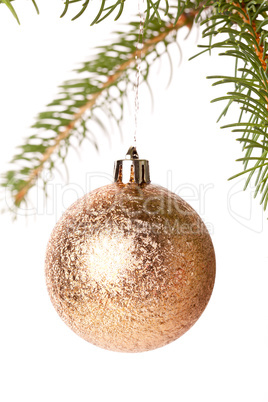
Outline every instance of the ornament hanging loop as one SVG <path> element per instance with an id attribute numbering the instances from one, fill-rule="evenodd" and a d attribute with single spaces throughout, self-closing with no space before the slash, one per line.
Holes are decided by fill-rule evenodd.
<path id="1" fill-rule="evenodd" d="M 136 148 L 137 140 L 138 117 L 139 107 L 139 89 L 141 70 L 142 52 L 144 45 L 144 31 L 145 17 L 143 13 L 142 15 L 141 9 L 140 0 L 138 0 L 138 9 L 140 21 L 139 29 L 139 33 L 136 48 L 135 60 L 136 68 L 136 73 L 135 94 L 135 119 L 134 140 L 134 145 Z"/>

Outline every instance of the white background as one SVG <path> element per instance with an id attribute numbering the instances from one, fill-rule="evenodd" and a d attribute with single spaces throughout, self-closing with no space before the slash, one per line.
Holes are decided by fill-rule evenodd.
<path id="1" fill-rule="evenodd" d="M 184 59 L 179 67 L 179 55 L 175 46 L 171 49 L 174 65 L 174 75 L 170 87 L 166 89 L 169 71 L 166 59 L 154 68 L 151 79 L 154 95 L 154 109 L 152 113 L 148 93 L 141 87 L 138 141 L 139 156 L 150 160 L 152 182 L 168 187 L 185 198 L 198 212 L 209 228 L 215 246 L 217 261 L 217 278 L 212 298 L 205 312 L 192 329 L 177 341 L 161 349 L 139 354 L 123 354 L 106 351 L 86 343 L 65 326 L 52 307 L 45 287 L 44 262 L 46 244 L 52 229 L 63 210 L 85 192 L 110 182 L 114 159 L 122 158 L 131 142 L 134 108 L 127 109 L 123 125 L 123 141 L 115 130 L 108 140 L 102 133 L 98 134 L 100 153 L 85 143 L 80 158 L 72 150 L 68 159 L 70 178 L 68 186 L 58 176 L 50 185 L 50 198 L 47 211 L 36 194 L 32 196 L 38 207 L 38 215 L 25 221 L 21 216 L 14 224 L 8 214 L 0 216 L 1 234 L 1 344 L 0 400 L 4 402 L 69 402 L 73 401 L 116 402 L 198 402 L 267 402 L 268 350 L 268 257 L 267 244 L 268 228 L 267 215 L 252 197 L 251 190 L 242 193 L 243 181 L 239 180 L 228 182 L 227 178 L 242 168 L 234 160 L 242 155 L 234 134 L 227 130 L 223 131 L 215 121 L 224 105 L 210 104 L 211 99 L 224 94 L 224 87 L 212 88 L 207 75 L 232 73 L 232 61 L 214 56 L 203 56 L 188 63 L 188 58 L 196 52 L 197 30 L 185 41 L 186 30 L 179 34 Z M 39 0 L 41 16 L 36 16 L 30 1 L 15 2 L 22 26 L 17 25 L 7 9 L 1 5 L 0 26 L 1 39 L 0 90 L 1 130 L 0 171 L 4 171 L 16 148 L 30 132 L 28 128 L 34 121 L 34 117 L 57 94 L 57 85 L 70 76 L 70 72 L 80 60 L 85 60 L 94 46 L 108 40 L 110 32 L 119 28 L 111 19 L 95 27 L 89 28 L 97 4 L 93 2 L 84 15 L 75 22 L 69 21 L 76 7 L 63 20 L 58 19 L 64 5 L 59 0 Z M 234 122 L 237 118 L 237 110 L 228 119 Z"/>

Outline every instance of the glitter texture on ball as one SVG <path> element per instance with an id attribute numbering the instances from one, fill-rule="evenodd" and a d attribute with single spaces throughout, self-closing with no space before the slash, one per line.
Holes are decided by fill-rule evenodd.
<path id="1" fill-rule="evenodd" d="M 55 226 L 48 244 L 46 258 L 46 281 L 51 300 L 56 310 L 65 323 L 78 335 L 94 345 L 110 350 L 124 352 L 141 352 L 161 347 L 175 340 L 185 333 L 197 320 L 204 310 L 211 296 L 215 278 L 215 254 L 210 236 L 201 218 L 185 201 L 175 194 L 162 187 L 148 183 L 138 184 L 134 182 L 124 183 L 120 181 L 102 187 L 82 197 L 69 208 Z"/>
<path id="2" fill-rule="evenodd" d="M 210 236 L 201 218 L 185 201 L 175 194 L 162 187 L 150 184 L 149 166 L 148 161 L 139 159 L 136 148 L 132 147 L 128 152 L 125 159 L 115 162 L 115 183 L 100 188 L 86 195 L 74 203 L 64 214 L 55 226 L 48 244 L 46 258 L 46 277 L 49 294 L 55 309 L 66 324 L 77 334 L 89 342 L 102 348 L 122 352 L 141 352 L 158 348 L 171 342 L 183 335 L 197 320 L 204 310 L 211 296 L 215 278 L 215 254 Z"/>

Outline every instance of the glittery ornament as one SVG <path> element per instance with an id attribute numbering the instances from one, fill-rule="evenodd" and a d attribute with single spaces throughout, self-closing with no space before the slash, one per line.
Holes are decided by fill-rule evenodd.
<path id="1" fill-rule="evenodd" d="M 95 345 L 109 350 L 125 352 L 142 352 L 163 346 L 173 341 L 185 333 L 197 320 L 204 310 L 211 296 L 215 278 L 215 254 L 210 236 L 201 218 L 185 201 L 175 194 L 162 187 L 150 184 L 148 161 L 139 159 L 135 149 L 131 147 L 125 160 L 118 161 L 115 167 L 115 182 L 87 194 L 72 205 L 57 223 L 49 240 L 46 257 L 46 277 L 49 294 L 52 302 L 59 315 L 70 328 L 81 337 Z"/>

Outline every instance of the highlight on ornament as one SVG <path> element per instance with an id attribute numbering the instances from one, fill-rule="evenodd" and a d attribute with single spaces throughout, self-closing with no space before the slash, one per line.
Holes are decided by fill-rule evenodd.
<path id="1" fill-rule="evenodd" d="M 88 342 L 105 349 L 122 352 L 143 352 L 161 347 L 175 340 L 185 333 L 198 319 L 204 310 L 211 296 L 215 279 L 215 255 L 211 238 L 202 220 L 193 208 L 177 195 L 163 187 L 151 184 L 148 161 L 140 159 L 135 147 L 131 147 L 127 153 L 126 158 L 115 163 L 114 176 L 114 183 L 102 187 L 85 195 L 68 208 L 56 225 L 51 235 L 47 248 L 45 268 L 48 291 L 52 302 L 56 310 L 65 323 L 77 334 Z"/>

